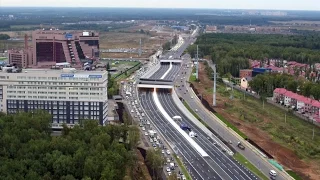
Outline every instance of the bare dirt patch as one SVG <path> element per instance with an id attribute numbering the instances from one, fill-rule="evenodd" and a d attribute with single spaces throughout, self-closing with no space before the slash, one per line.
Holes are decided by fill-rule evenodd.
<path id="1" fill-rule="evenodd" d="M 277 123 L 268 117 L 273 117 L 270 115 L 267 116 L 263 114 L 255 114 L 256 118 L 260 120 L 254 123 L 250 123 L 243 120 L 239 114 L 239 112 L 231 111 L 229 110 L 228 105 L 231 104 L 236 107 L 245 106 L 238 100 L 230 100 L 229 97 L 224 96 L 217 92 L 217 105 L 214 109 L 226 119 L 239 128 L 243 132 L 253 141 L 270 154 L 281 164 L 284 165 L 286 169 L 292 169 L 300 175 L 304 179 L 320 179 L 320 175 L 319 160 L 308 160 L 308 162 L 299 158 L 296 154 L 293 149 L 290 149 L 273 140 L 273 136 L 260 128 L 271 123 Z M 209 104 L 212 104 L 212 87 L 213 83 L 207 76 L 204 69 L 204 65 L 200 62 L 199 71 L 199 78 L 202 82 L 193 82 L 194 86 L 200 94 L 202 94 L 203 98 L 207 100 Z"/>

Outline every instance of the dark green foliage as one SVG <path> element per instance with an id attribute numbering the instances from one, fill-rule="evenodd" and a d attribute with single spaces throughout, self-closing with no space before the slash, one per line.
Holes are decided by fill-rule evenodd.
<path id="1" fill-rule="evenodd" d="M 137 137 L 129 139 L 135 142 L 129 143 L 119 143 L 119 139 L 127 139 L 127 135 L 132 133 L 133 130 L 136 134 L 136 129 L 132 130 L 132 128 L 127 126 L 99 126 L 96 120 L 84 120 L 82 126 L 77 126 L 72 129 L 63 129 L 61 136 L 55 137 L 51 137 L 51 130 L 49 124 L 51 118 L 49 114 L 45 112 L 40 111 L 33 113 L 20 113 L 16 115 L 6 115 L 0 117 L 0 179 L 28 179 L 32 180 L 41 179 L 61 179 L 65 180 L 82 179 L 108 179 L 112 180 L 123 179 L 126 167 L 131 167 L 134 163 L 134 157 L 132 150 L 136 145 L 137 141 Z"/>
<path id="2" fill-rule="evenodd" d="M 320 84 L 307 81 L 297 81 L 293 76 L 285 74 L 260 74 L 262 75 L 257 75 L 253 80 L 249 82 L 251 88 L 255 91 L 261 95 L 266 96 L 272 96 L 274 88 L 284 88 L 291 91 L 302 95 L 308 97 L 312 97 L 317 100 L 319 100 L 320 98 Z"/>
<path id="3" fill-rule="evenodd" d="M 10 36 L 6 34 L 0 34 L 0 40 L 6 40 L 10 39 Z"/>
<path id="4" fill-rule="evenodd" d="M 316 62 L 320 62 L 320 33 L 302 36 L 298 35 L 273 35 L 251 34 L 205 34 L 199 37 L 194 45 L 188 48 L 189 53 L 194 57 L 196 52 L 196 45 L 199 45 L 199 53 L 201 57 L 209 55 L 217 65 L 218 71 L 221 75 L 223 75 L 229 72 L 233 75 L 237 77 L 240 69 L 244 69 L 249 67 L 248 59 L 255 59 L 263 61 L 266 59 L 272 58 L 289 60 L 293 60 L 302 63 L 311 64 Z"/>

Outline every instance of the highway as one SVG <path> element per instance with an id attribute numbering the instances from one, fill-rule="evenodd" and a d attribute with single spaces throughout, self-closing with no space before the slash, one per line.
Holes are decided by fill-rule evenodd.
<path id="1" fill-rule="evenodd" d="M 162 63 L 160 68 L 151 76 L 150 75 L 149 79 L 159 79 L 164 75 L 169 68 L 170 67 L 170 63 Z"/>
<path id="2" fill-rule="evenodd" d="M 197 151 L 191 147 L 184 137 L 175 130 L 168 122 L 163 116 L 156 106 L 153 99 L 151 90 L 147 90 L 139 93 L 140 97 L 140 101 L 142 106 L 148 115 L 151 119 L 152 123 L 154 123 L 158 130 L 163 134 L 165 139 L 177 147 L 180 154 L 184 158 L 188 165 L 187 166 L 193 179 L 198 179 L 196 180 L 205 179 L 221 179 L 215 171 Z"/>
<path id="3" fill-rule="evenodd" d="M 209 163 L 216 164 L 215 170 L 220 169 L 226 173 L 230 177 L 233 179 L 244 180 L 250 180 L 248 179 L 254 180 L 258 178 L 240 164 L 235 161 L 232 157 L 222 152 L 222 148 L 215 144 L 211 138 L 209 140 L 205 132 L 204 132 L 198 127 L 190 120 L 184 115 L 177 106 L 172 98 L 170 91 L 165 89 L 163 89 L 158 91 L 160 101 L 162 105 L 166 111 L 171 117 L 176 116 L 181 116 L 183 124 L 187 124 L 194 132 L 198 134 L 198 137 L 194 138 L 197 144 L 198 144 L 207 152 L 210 157 L 206 158 Z"/>
<path id="4" fill-rule="evenodd" d="M 172 63 L 172 68 L 169 72 L 163 79 L 166 80 L 174 81 L 174 80 L 180 69 L 181 65 L 181 63 Z"/>
<path id="5" fill-rule="evenodd" d="M 193 92 L 189 86 L 189 84 L 185 81 L 175 80 L 176 85 L 180 86 L 179 88 L 175 88 L 175 90 L 180 97 L 181 97 L 187 102 L 191 109 L 197 109 L 198 111 L 197 113 L 201 119 L 225 140 L 233 143 L 230 145 L 246 158 L 254 165 L 259 169 L 267 176 L 269 176 L 269 172 L 272 168 L 278 172 L 277 180 L 283 180 L 291 178 L 284 174 L 279 171 L 268 162 L 266 158 L 264 158 L 255 150 L 253 150 L 249 147 L 245 145 L 245 141 L 240 137 L 230 132 L 230 130 L 223 125 L 219 119 L 214 116 L 202 105 L 200 101 Z M 186 77 L 190 77 L 192 68 L 185 68 L 185 65 L 191 63 L 190 59 L 183 62 L 181 70 L 178 74 L 182 74 Z M 246 150 L 241 150 L 235 145 L 239 141 L 243 143 L 246 147 Z"/>

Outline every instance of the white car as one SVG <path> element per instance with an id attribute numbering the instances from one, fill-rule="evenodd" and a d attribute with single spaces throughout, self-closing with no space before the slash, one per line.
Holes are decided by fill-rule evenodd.
<path id="1" fill-rule="evenodd" d="M 167 172 L 171 172 L 170 168 L 168 166 L 166 169 Z"/>
<path id="2" fill-rule="evenodd" d="M 277 176 L 277 172 L 274 170 L 270 170 L 269 174 L 272 176 L 275 176 L 273 177 Z"/>
<path id="3" fill-rule="evenodd" d="M 150 123 L 151 122 L 147 121 L 147 125 L 150 125 Z"/>
<path id="4" fill-rule="evenodd" d="M 145 127 L 142 127 L 142 130 L 145 131 Z"/>
<path id="5" fill-rule="evenodd" d="M 148 132 L 145 132 L 144 135 L 147 136 L 148 136 Z"/>
<path id="6" fill-rule="evenodd" d="M 167 158 L 167 163 L 170 163 L 170 158 Z"/>
<path id="7" fill-rule="evenodd" d="M 170 154 L 170 150 L 167 150 L 166 152 L 169 156 Z"/>
<path id="8" fill-rule="evenodd" d="M 161 153 L 164 154 L 165 152 L 166 151 L 162 150 Z"/>
<path id="9" fill-rule="evenodd" d="M 193 99 L 193 96 L 191 96 L 191 99 Z"/>

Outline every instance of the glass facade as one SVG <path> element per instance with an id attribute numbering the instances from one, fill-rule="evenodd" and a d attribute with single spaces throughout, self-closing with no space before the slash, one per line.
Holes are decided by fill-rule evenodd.
<path id="1" fill-rule="evenodd" d="M 107 119 L 107 110 L 108 102 L 92 102 L 70 101 L 54 101 L 32 100 L 7 100 L 7 112 L 10 114 L 15 113 L 18 111 L 22 111 L 45 110 L 49 112 L 52 116 L 52 123 L 58 123 L 77 124 L 83 119 L 98 120 L 101 125 L 103 125 Z"/>

